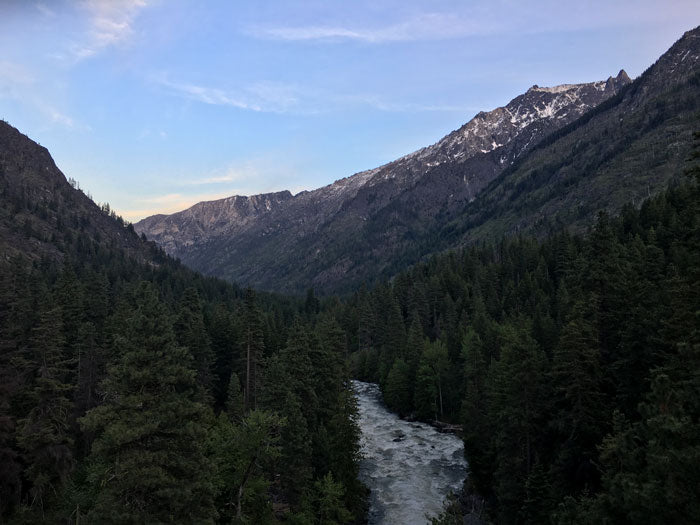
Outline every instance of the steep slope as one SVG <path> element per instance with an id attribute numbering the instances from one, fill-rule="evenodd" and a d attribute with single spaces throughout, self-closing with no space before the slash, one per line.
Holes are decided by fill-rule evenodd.
<path id="1" fill-rule="evenodd" d="M 631 80 L 622 70 L 617 76 L 606 81 L 541 88 L 536 85 L 503 107 L 477 114 L 472 120 L 436 143 L 379 168 L 359 173 L 314 191 L 301 193 L 293 197 L 288 192 L 244 198 L 236 197 L 200 204 L 174 215 L 150 217 L 136 224 L 135 228 L 160 244 L 170 253 L 197 270 L 264 289 L 298 292 L 310 286 L 326 291 L 343 289 L 374 277 L 401 261 L 406 248 L 419 233 L 441 219 L 441 214 L 472 200 L 485 185 L 550 133 L 574 121 L 590 109 L 620 92 Z"/>
<path id="2" fill-rule="evenodd" d="M 345 492 L 337 505 L 356 523 L 365 515 L 366 488 L 358 481 L 358 434 L 344 391 L 348 380 L 342 360 L 346 342 L 337 324 L 327 316 L 318 324 L 316 309 L 305 308 L 303 300 L 242 291 L 235 285 L 199 274 L 170 258 L 152 242 L 144 240 L 105 206 L 99 208 L 58 171 L 47 151 L 4 122 L 0 124 L 0 523 L 51 523 L 78 522 L 211 523 L 239 518 L 251 523 L 283 522 L 306 511 L 295 495 L 315 494 L 322 477 L 313 475 L 315 461 L 334 465 L 334 475 Z M 261 488 L 252 490 L 251 502 L 233 509 L 229 503 L 239 486 L 221 476 L 234 456 L 248 463 L 264 461 L 267 466 L 252 473 Z M 277 380 L 260 380 L 262 354 L 275 362 L 273 378 L 293 378 L 296 385 L 305 380 L 311 397 L 325 401 L 306 407 L 296 420 L 282 425 L 281 417 L 302 404 L 299 395 Z M 322 431 L 327 438 L 300 453 L 287 436 L 314 435 Z M 272 453 L 251 446 L 244 457 L 230 435 L 272 444 Z M 299 353 L 323 382 L 315 381 L 298 366 Z M 242 344 L 244 327 L 256 327 L 249 345 Z M 83 474 L 97 464 L 95 480 Z M 113 435 L 125 436 L 125 427 L 132 433 L 115 443 Z M 330 451 L 325 442 L 345 444 Z M 265 406 L 263 417 L 251 408 Z M 237 414 L 236 420 L 224 416 L 227 410 Z M 114 470 L 112 464 L 133 466 Z M 215 412 L 223 415 L 212 425 Z"/>
<path id="3" fill-rule="evenodd" d="M 268 212 L 292 198 L 292 194 L 288 191 L 250 196 L 234 196 L 210 202 L 201 202 L 183 211 L 169 215 L 160 214 L 148 217 L 138 223 L 139 231 L 148 232 L 148 237 L 154 240 L 169 253 L 177 254 L 183 249 L 196 244 L 203 238 L 224 235 L 234 235 Z"/>
<path id="4" fill-rule="evenodd" d="M 693 132 L 700 129 L 700 27 L 686 33 L 653 65 L 623 91 L 574 123 L 553 134 L 542 142 L 525 157 L 506 170 L 483 191 L 477 201 L 446 218 L 445 222 L 424 236 L 414 253 L 420 254 L 509 233 L 525 231 L 543 232 L 566 225 L 578 229 L 586 227 L 598 210 L 618 211 L 626 202 L 638 202 L 659 190 L 681 172 L 691 149 Z"/>
<path id="5" fill-rule="evenodd" d="M 105 206 L 100 208 L 85 194 L 71 185 L 55 164 L 47 149 L 41 146 L 4 121 L 0 121 L 0 262 L 6 262 L 18 255 L 33 259 L 62 260 L 65 254 L 83 242 L 85 249 L 93 239 L 103 248 L 123 250 L 130 257 L 141 262 L 153 263 L 163 259 L 163 254 L 155 246 L 140 239 L 131 226 L 126 224 Z"/>

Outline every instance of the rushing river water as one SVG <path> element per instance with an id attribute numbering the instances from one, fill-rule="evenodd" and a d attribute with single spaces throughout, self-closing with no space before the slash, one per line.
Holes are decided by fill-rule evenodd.
<path id="1" fill-rule="evenodd" d="M 358 399 L 359 423 L 362 433 L 362 448 L 363 458 L 360 468 L 360 478 L 371 490 L 369 520 L 370 525 L 376 524 L 399 525 L 425 524 L 429 521 L 426 515 L 435 516 L 442 510 L 444 498 L 450 492 L 459 492 L 466 474 L 466 462 L 463 456 L 463 442 L 458 436 L 438 432 L 435 428 L 423 423 L 403 421 L 384 406 L 378 385 L 353 380 L 353 388 Z"/>

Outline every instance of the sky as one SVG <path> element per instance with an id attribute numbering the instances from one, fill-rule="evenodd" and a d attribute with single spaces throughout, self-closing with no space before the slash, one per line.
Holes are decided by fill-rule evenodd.
<path id="1" fill-rule="evenodd" d="M 541 86 L 602 80 L 624 68 L 632 78 L 638 76 L 686 31 L 700 24 L 700 3 L 696 0 L 531 0 L 436 0 L 419 2 L 411 0 L 206 0 L 0 0 L 0 117 L 50 150 L 59 168 L 99 203 L 107 202 L 126 219 L 134 221 L 156 213 L 173 213 L 203 200 L 276 191 L 313 189 L 360 171 L 373 168 L 435 142 L 479 113 L 501 106 L 536 83 Z"/>

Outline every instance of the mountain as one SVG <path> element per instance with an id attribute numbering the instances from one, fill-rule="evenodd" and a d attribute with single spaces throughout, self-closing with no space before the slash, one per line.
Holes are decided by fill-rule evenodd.
<path id="1" fill-rule="evenodd" d="M 68 180 L 57 167 L 47 149 L 41 146 L 4 121 L 0 121 L 0 262 L 6 263 L 16 256 L 37 260 L 43 258 L 58 261 L 74 249 L 87 249 L 88 244 L 93 241 L 106 250 L 118 249 L 137 261 L 154 264 L 164 256 L 153 244 L 144 242 L 134 231 L 132 226 L 128 225 L 105 205 L 100 207 Z"/>
<path id="2" fill-rule="evenodd" d="M 628 202 L 638 204 L 663 188 L 682 173 L 693 143 L 693 132 L 700 130 L 700 27 L 688 32 L 638 78 L 617 94 L 573 123 L 552 134 L 494 179 L 475 202 L 454 213 L 426 234 L 413 248 L 416 255 L 523 231 L 541 234 L 565 226 L 575 229 L 587 227 L 598 210 L 618 211 Z"/>
<path id="3" fill-rule="evenodd" d="M 692 133 L 697 127 L 700 29 L 690 30 L 633 83 L 624 71 L 606 81 L 543 88 L 534 86 L 501 108 L 480 114 L 436 143 L 381 167 L 356 174 L 315 191 L 248 198 L 265 205 L 245 205 L 246 214 L 229 213 L 228 199 L 204 203 L 178 214 L 146 218 L 134 227 L 188 265 L 204 273 L 264 289 L 297 293 L 309 287 L 325 292 L 349 291 L 362 282 L 384 279 L 429 254 L 514 232 L 542 233 L 564 227 L 580 229 L 589 225 L 599 210 L 618 211 L 625 202 L 640 202 L 676 177 L 690 149 Z"/>
<path id="4" fill-rule="evenodd" d="M 246 196 L 234 196 L 210 202 L 201 202 L 181 212 L 171 215 L 158 214 L 147 218 L 137 223 L 140 232 L 148 232 L 148 237 L 154 239 L 170 253 L 176 253 L 193 245 L 203 238 L 234 234 L 248 227 L 263 215 L 294 197 L 288 190 L 274 193 Z"/>
<path id="5" fill-rule="evenodd" d="M 536 85 L 504 106 L 489 112 L 481 112 L 466 124 L 434 144 L 381 167 L 356 174 L 319 189 L 294 196 L 287 192 L 246 197 L 233 197 L 199 204 L 179 213 L 149 217 L 135 224 L 135 229 L 161 245 L 169 253 L 199 271 L 265 289 L 298 292 L 310 286 L 326 291 L 343 289 L 380 274 L 401 260 L 405 245 L 429 225 L 440 222 L 443 214 L 473 200 L 482 188 L 549 134 L 574 121 L 592 108 L 620 92 L 631 80 L 621 70 L 618 75 L 603 81 L 543 88 Z"/>
<path id="6" fill-rule="evenodd" d="M 359 480 L 359 434 L 350 395 L 342 395 L 349 382 L 343 360 L 347 350 L 345 333 L 331 316 L 320 317 L 317 303 L 241 290 L 232 284 L 196 273 L 165 254 L 154 242 L 144 240 L 106 205 L 98 206 L 58 170 L 47 150 L 4 122 L 0 125 L 0 523 L 130 523 L 290 522 L 293 516 L 310 516 L 306 521 L 321 522 L 327 514 L 309 513 L 307 501 L 320 501 L 329 480 L 337 513 L 358 524 L 366 513 L 366 489 Z M 231 473 L 240 471 L 237 465 L 248 465 L 246 489 Z M 316 463 L 333 466 L 333 475 L 315 471 Z M 272 372 L 260 365 L 263 356 Z M 324 435 L 320 443 L 309 436 Z"/>

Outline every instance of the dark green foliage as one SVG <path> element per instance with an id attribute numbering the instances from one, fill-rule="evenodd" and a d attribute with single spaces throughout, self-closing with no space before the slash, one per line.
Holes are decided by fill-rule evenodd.
<path id="1" fill-rule="evenodd" d="M 280 429 L 286 422 L 274 414 L 254 410 L 238 423 L 233 423 L 221 413 L 210 433 L 208 445 L 215 469 L 214 490 L 217 495 L 217 506 L 220 510 L 219 521 L 225 523 L 235 522 L 268 523 L 274 521 L 272 507 L 267 497 L 270 481 L 266 475 L 272 470 L 275 461 L 280 455 Z"/>
<path id="2" fill-rule="evenodd" d="M 547 371 L 547 362 L 543 351 L 528 333 L 530 327 L 519 321 L 503 327 L 501 357 L 489 372 L 491 379 L 488 393 L 490 426 L 495 432 L 492 442 L 495 460 L 494 478 L 495 482 L 493 489 L 498 502 L 499 520 L 505 522 L 514 521 L 524 496 L 523 490 L 540 449 L 541 429 L 544 425 L 548 413 L 545 386 L 545 375 Z"/>
<path id="3" fill-rule="evenodd" d="M 229 417 L 233 421 L 237 421 L 241 419 L 245 412 L 245 408 L 244 397 L 238 376 L 234 371 L 231 375 L 228 387 L 226 406 L 226 411 Z"/>
<path id="4" fill-rule="evenodd" d="M 195 368 L 197 372 L 197 382 L 202 391 L 203 395 L 210 395 L 214 384 L 213 372 L 214 358 L 208 334 L 205 327 L 201 301 L 196 288 L 188 287 L 185 292 L 180 302 L 180 310 L 174 325 L 174 329 L 177 341 L 182 346 L 188 348 L 194 360 Z"/>
<path id="5" fill-rule="evenodd" d="M 502 523 L 543 523 L 551 520 L 564 523 L 691 523 L 697 520 L 700 459 L 700 371 L 698 334 L 700 302 L 700 181 L 678 183 L 637 207 L 625 206 L 618 218 L 602 213 L 585 237 L 562 233 L 543 240 L 517 237 L 432 257 L 385 284 L 351 298 L 340 318 L 362 318 L 360 348 L 350 359 L 356 378 L 379 381 L 388 405 L 402 415 L 462 423 L 470 486 L 486 498 L 492 519 Z M 387 352 L 387 330 L 392 301 L 405 306 L 401 316 L 411 319 L 404 348 Z M 700 179 L 700 167 L 689 169 L 692 178 Z M 405 391 L 414 395 L 407 403 Z"/>
<path id="6" fill-rule="evenodd" d="M 316 516 L 316 522 L 320 525 L 340 525 L 348 523 L 352 520 L 352 514 L 345 507 L 344 501 L 345 495 L 345 490 L 342 483 L 334 481 L 332 473 L 328 473 L 322 478 L 315 482 L 316 499 L 314 507 Z"/>
<path id="7" fill-rule="evenodd" d="M 388 376 L 384 396 L 386 404 L 393 410 L 401 415 L 407 415 L 410 411 L 412 405 L 411 400 L 412 387 L 409 367 L 402 358 L 397 358 L 394 362 Z"/>
<path id="8" fill-rule="evenodd" d="M 30 387 L 28 399 L 32 406 L 25 418 L 17 420 L 17 442 L 26 466 L 25 475 L 30 485 L 28 503 L 30 508 L 38 508 L 43 516 L 45 500 L 54 496 L 73 469 L 74 463 L 70 425 L 72 413 L 71 392 L 72 388 L 68 381 L 68 363 L 63 352 L 63 341 L 61 337 L 61 320 L 58 309 L 51 308 L 49 300 L 40 304 L 35 325 L 32 329 L 28 345 L 22 358 L 14 360 L 19 370 L 25 372 L 25 379 Z"/>
<path id="9" fill-rule="evenodd" d="M 197 386 L 193 359 L 188 349 L 177 344 L 167 312 L 152 288 L 143 284 L 134 292 L 132 313 L 127 320 L 123 335 L 117 338 L 114 345 L 121 355 L 110 367 L 103 387 L 105 399 L 100 406 L 91 410 L 81 421 L 84 428 L 97 434 L 89 459 L 92 471 L 91 482 L 97 487 L 94 506 L 89 513 L 89 519 L 102 523 L 195 521 L 202 523 L 213 522 L 216 512 L 213 503 L 209 467 L 204 455 L 207 411 L 205 406 L 196 400 Z"/>
<path id="10" fill-rule="evenodd" d="M 243 323 L 243 340 L 241 346 L 245 354 L 245 377 L 244 392 L 245 406 L 246 410 L 256 409 L 257 405 L 258 375 L 258 368 L 259 362 L 263 355 L 265 349 L 262 313 L 259 309 L 256 303 L 256 297 L 253 290 L 249 289 L 245 291 L 245 305 Z"/>
<path id="11" fill-rule="evenodd" d="M 414 396 L 414 404 L 417 416 L 422 419 L 427 420 L 432 420 L 437 419 L 438 406 L 437 405 L 437 397 L 438 393 L 436 385 L 436 378 L 430 366 L 426 363 L 420 365 L 417 371 L 416 376 Z"/>
<path id="12" fill-rule="evenodd" d="M 307 299 L 241 291 L 237 286 L 195 274 L 138 235 L 106 205 L 98 206 L 61 175 L 45 149 L 0 122 L 0 436 L 0 521 L 31 523 L 218 522 L 270 523 L 296 515 L 308 516 L 319 496 L 332 503 L 328 519 L 345 520 L 342 508 L 349 508 L 356 520 L 364 513 L 365 490 L 358 480 L 359 436 L 354 398 L 348 393 L 347 334 L 311 292 Z M 260 399 L 274 400 L 269 411 L 254 410 Z M 315 484 L 330 472 L 334 483 L 324 483 L 320 496 Z M 281 379 L 264 384 L 263 375 Z"/>

